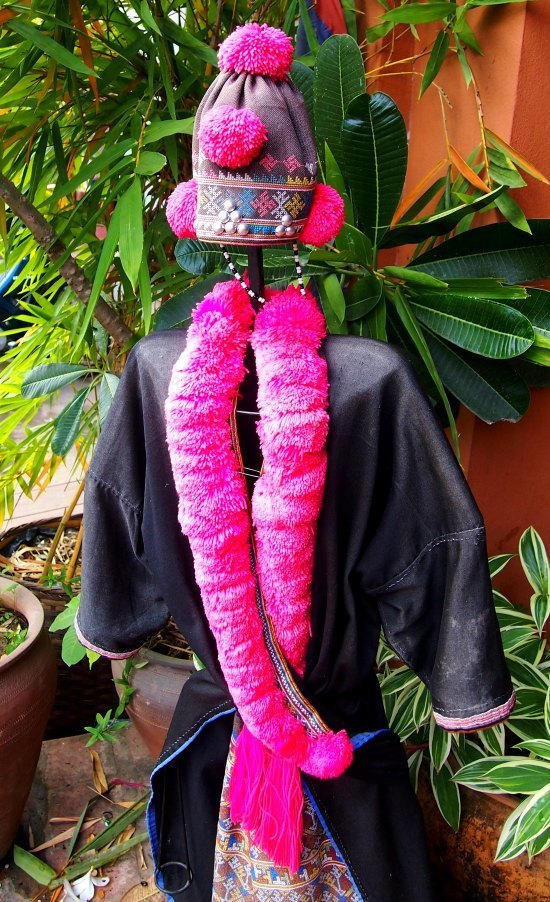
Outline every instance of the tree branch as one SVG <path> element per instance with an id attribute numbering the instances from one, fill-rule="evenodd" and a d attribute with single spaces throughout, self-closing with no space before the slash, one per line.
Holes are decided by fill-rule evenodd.
<path id="1" fill-rule="evenodd" d="M 10 180 L 0 174 L 0 195 L 12 211 L 28 228 L 40 246 L 54 262 L 66 255 L 67 250 L 53 228 L 44 218 L 37 208 L 27 200 Z M 93 315 L 119 345 L 126 345 L 133 337 L 133 333 L 104 300 L 98 299 Z M 60 272 L 67 283 L 84 305 L 88 303 L 92 286 L 81 268 L 70 255 L 60 267 Z"/>

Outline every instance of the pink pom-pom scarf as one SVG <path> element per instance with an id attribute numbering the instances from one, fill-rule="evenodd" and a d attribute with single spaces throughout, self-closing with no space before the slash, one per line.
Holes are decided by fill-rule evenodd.
<path id="1" fill-rule="evenodd" d="M 166 407 L 168 444 L 179 502 L 179 519 L 194 556 L 195 574 L 227 684 L 244 724 L 238 740 L 231 789 L 232 814 L 277 864 L 297 869 L 301 845 L 302 796 L 299 771 L 323 778 L 338 776 L 352 762 L 352 746 L 345 732 L 332 733 L 298 690 L 291 671 L 303 675 L 308 637 L 316 525 L 322 502 L 325 481 L 328 392 L 326 361 L 317 353 L 325 334 L 323 318 L 312 295 L 293 288 L 267 293 L 267 302 L 255 318 L 247 293 L 236 283 L 219 283 L 196 308 L 184 351 L 173 370 Z M 249 506 L 235 424 L 235 405 L 245 372 L 244 357 L 249 340 L 255 351 L 258 375 L 259 435 L 264 463 Z"/>

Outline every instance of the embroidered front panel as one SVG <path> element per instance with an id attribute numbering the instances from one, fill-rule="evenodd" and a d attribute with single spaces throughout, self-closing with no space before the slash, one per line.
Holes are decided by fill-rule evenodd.
<path id="1" fill-rule="evenodd" d="M 243 898 L 260 902 L 321 902 L 361 902 L 345 864 L 326 835 L 307 795 L 304 799 L 303 822 L 303 848 L 297 873 L 293 874 L 286 868 L 277 868 L 240 827 L 232 823 L 230 816 L 229 792 L 230 776 L 234 758 L 234 742 L 233 738 L 227 764 L 222 793 L 215 851 L 212 902 L 242 902 Z"/>

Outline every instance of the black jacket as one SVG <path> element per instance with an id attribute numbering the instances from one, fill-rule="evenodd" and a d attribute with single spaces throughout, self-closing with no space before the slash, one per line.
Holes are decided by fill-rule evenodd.
<path id="1" fill-rule="evenodd" d="M 351 735 L 387 726 L 373 665 L 381 627 L 397 654 L 416 671 L 431 691 L 435 716 L 443 726 L 468 727 L 479 714 L 496 723 L 512 693 L 492 600 L 482 518 L 449 445 L 411 369 L 400 352 L 383 343 L 350 336 L 331 336 L 323 343 L 329 371 L 329 427 L 327 480 L 317 536 L 311 611 L 312 634 L 303 689 L 333 729 L 345 728 Z M 139 342 L 130 357 L 87 476 L 81 606 L 77 624 L 89 644 L 113 656 L 136 649 L 172 616 L 207 669 L 188 681 L 179 703 L 164 751 L 152 777 L 156 800 L 149 817 L 153 848 L 164 860 L 189 856 L 194 881 L 181 899 L 209 900 L 219 799 L 234 709 L 217 660 L 215 643 L 202 608 L 190 550 L 177 522 L 177 501 L 165 437 L 164 402 L 173 365 L 185 346 L 184 330 L 156 333 Z M 336 781 L 307 780 L 308 788 L 364 900 L 424 902 L 432 898 L 419 812 L 410 786 L 404 753 L 395 735 L 386 732 L 357 751 L 352 767 Z M 157 849 L 161 822 L 164 848 Z M 170 802 L 159 806 L 159 795 Z"/>

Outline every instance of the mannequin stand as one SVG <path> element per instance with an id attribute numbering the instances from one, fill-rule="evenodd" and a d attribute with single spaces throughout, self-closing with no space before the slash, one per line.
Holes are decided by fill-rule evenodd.
<path id="1" fill-rule="evenodd" d="M 245 360 L 246 374 L 241 387 L 241 395 L 237 409 L 238 418 L 237 425 L 245 471 L 245 476 L 250 494 L 261 469 L 262 457 L 256 427 L 256 421 L 258 416 L 257 399 L 258 383 L 253 350 L 250 344 L 247 349 Z M 258 296 L 262 296 L 264 289 L 263 256 L 261 248 L 253 246 L 248 248 L 248 277 L 250 286 Z M 254 309 L 259 309 L 255 299 L 251 299 Z"/>

